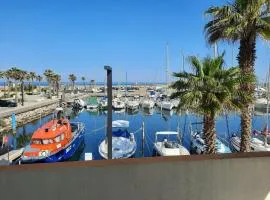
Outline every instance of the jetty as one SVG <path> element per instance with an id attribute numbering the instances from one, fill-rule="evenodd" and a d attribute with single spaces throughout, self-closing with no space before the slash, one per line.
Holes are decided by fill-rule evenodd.
<path id="1" fill-rule="evenodd" d="M 9 165 L 14 161 L 16 160 L 22 155 L 24 148 L 19 148 L 21 149 L 13 150 L 9 151 L 9 152 L 4 154 L 0 156 L 0 165 Z"/>

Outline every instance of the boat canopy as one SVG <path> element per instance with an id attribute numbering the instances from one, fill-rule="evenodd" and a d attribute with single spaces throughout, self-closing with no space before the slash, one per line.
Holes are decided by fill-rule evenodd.
<path id="1" fill-rule="evenodd" d="M 177 135 L 180 133 L 173 131 L 163 131 L 159 132 L 156 132 L 156 135 Z"/>
<path id="2" fill-rule="evenodd" d="M 129 126 L 129 121 L 123 120 L 117 120 L 112 122 L 112 127 L 115 128 L 128 128 Z"/>

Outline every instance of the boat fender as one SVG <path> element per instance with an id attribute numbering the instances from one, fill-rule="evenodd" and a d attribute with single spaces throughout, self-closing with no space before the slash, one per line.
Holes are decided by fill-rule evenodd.
<path id="1" fill-rule="evenodd" d="M 135 140 L 134 135 L 133 133 L 130 133 L 130 141 L 133 142 Z"/>

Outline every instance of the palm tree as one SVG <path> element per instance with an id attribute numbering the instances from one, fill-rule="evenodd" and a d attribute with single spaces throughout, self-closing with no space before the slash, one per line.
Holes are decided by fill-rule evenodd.
<path id="1" fill-rule="evenodd" d="M 17 92 L 18 94 L 16 83 L 17 85 L 16 81 L 18 81 L 17 78 L 17 74 L 19 69 L 15 67 L 14 67 L 10 68 L 10 69 L 6 71 L 6 75 L 7 73 L 9 77 L 9 79 L 13 79 L 15 84 L 15 93 L 16 91 L 15 101 L 18 102 L 18 97 Z"/>
<path id="2" fill-rule="evenodd" d="M 30 73 L 27 73 L 26 78 L 25 78 L 28 82 L 28 91 L 30 94 L 31 90 L 31 84 L 30 83 L 31 77 Z"/>
<path id="3" fill-rule="evenodd" d="M 32 88 L 33 90 L 34 87 L 34 83 L 33 85 L 34 79 L 36 79 L 37 76 L 35 72 L 29 72 L 29 79 L 30 77 L 32 84 L 31 82 Z"/>
<path id="4" fill-rule="evenodd" d="M 23 106 L 24 104 L 24 81 L 27 77 L 28 73 L 26 71 L 19 69 L 15 67 L 14 67 L 9 70 L 10 78 L 14 79 L 15 81 L 19 81 L 21 86 L 22 104 Z"/>
<path id="5" fill-rule="evenodd" d="M 0 71 L 0 79 L 3 79 L 5 76 L 5 72 L 4 71 Z M 5 84 L 4 86 L 4 91 L 5 89 Z"/>
<path id="6" fill-rule="evenodd" d="M 57 74 L 54 74 L 52 77 L 52 81 L 55 87 L 54 87 L 56 90 L 57 98 L 59 95 L 59 90 L 60 86 L 61 76 Z"/>
<path id="7" fill-rule="evenodd" d="M 39 93 L 41 93 L 41 88 L 40 83 L 43 79 L 44 78 L 40 75 L 38 75 L 37 74 L 36 79 L 39 83 Z"/>
<path id="8" fill-rule="evenodd" d="M 216 153 L 215 143 L 216 139 L 215 128 L 215 117 L 225 109 L 237 109 L 241 106 L 237 100 L 237 90 L 239 86 L 239 68 L 235 67 L 227 69 L 223 69 L 224 62 L 223 58 L 224 54 L 214 59 L 208 57 L 202 60 L 194 56 L 189 57 L 188 60 L 193 70 L 191 73 L 186 72 L 174 73 L 174 77 L 179 79 L 170 86 L 177 91 L 172 94 L 171 98 L 176 99 L 181 99 L 178 106 L 178 110 L 183 109 L 189 109 L 203 115 L 203 129 L 205 141 L 207 146 L 206 153 Z"/>
<path id="9" fill-rule="evenodd" d="M 45 78 L 46 77 L 48 84 L 49 94 L 49 98 L 51 98 L 51 90 L 52 84 L 51 86 L 52 82 L 52 78 L 54 74 L 54 72 L 50 69 L 46 69 L 44 73 Z"/>
<path id="10" fill-rule="evenodd" d="M 209 43 L 212 44 L 221 40 L 225 40 L 233 42 L 240 41 L 239 53 L 237 57 L 242 76 L 245 77 L 249 77 L 254 76 L 254 65 L 256 57 L 256 39 L 260 37 L 266 40 L 270 40 L 270 19 L 269 15 L 270 11 L 270 0 L 234 0 L 233 2 L 221 7 L 210 7 L 205 13 L 211 17 L 209 22 L 205 26 L 206 33 Z M 240 89 L 248 92 L 250 98 L 241 97 L 241 100 L 245 105 L 241 111 L 241 151 L 247 152 L 250 151 L 251 118 L 251 114 L 255 85 L 255 81 L 250 82 L 242 81 Z"/>
<path id="11" fill-rule="evenodd" d="M 85 77 L 81 77 L 81 81 L 82 79 L 84 86 L 85 91 L 86 89 L 85 81 L 87 79 Z"/>
<path id="12" fill-rule="evenodd" d="M 77 78 L 74 74 L 70 74 L 69 76 L 69 80 L 72 82 L 73 92 L 75 87 L 75 82 L 77 79 Z"/>
<path id="13" fill-rule="evenodd" d="M 11 80 L 10 80 L 12 75 L 12 71 L 8 70 L 5 72 L 6 83 L 7 81 L 6 85 L 8 86 L 8 98 L 10 95 L 10 90 L 11 84 Z"/>

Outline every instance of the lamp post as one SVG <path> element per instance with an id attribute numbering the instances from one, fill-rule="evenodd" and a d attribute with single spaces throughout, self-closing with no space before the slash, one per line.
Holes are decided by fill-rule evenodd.
<path id="1" fill-rule="evenodd" d="M 108 150 L 107 149 L 108 154 L 108 159 L 112 159 L 112 68 L 109 66 L 104 66 L 104 68 L 107 72 L 107 96 L 108 106 L 107 123 L 107 136 L 108 146 L 107 144 Z"/>

